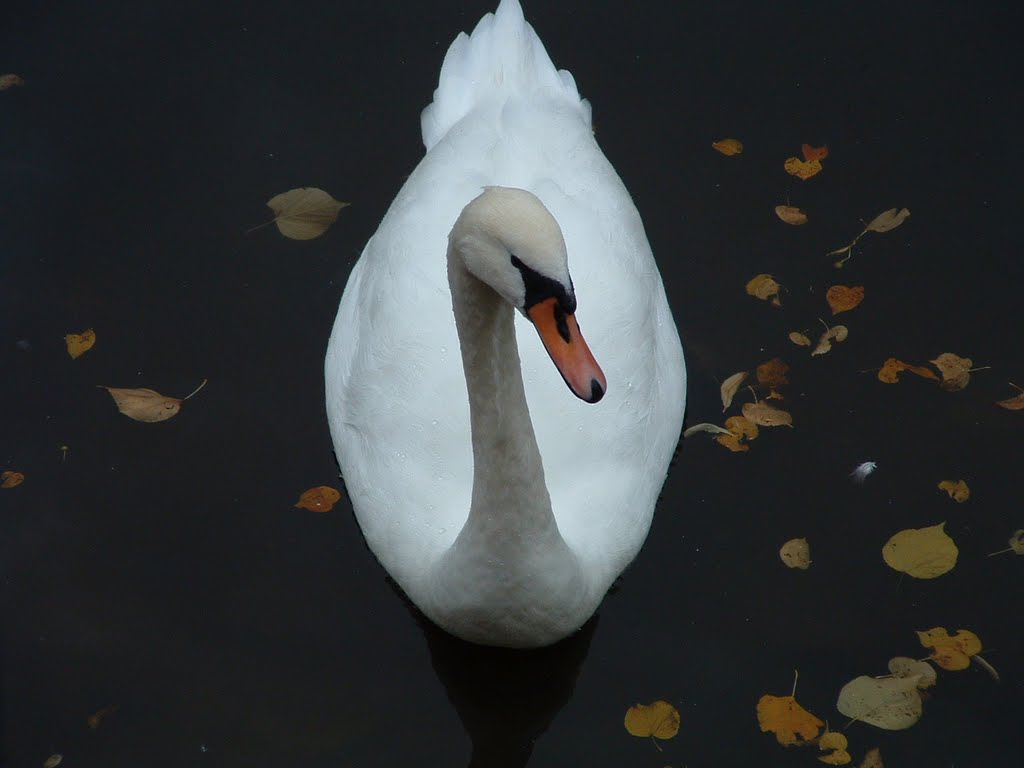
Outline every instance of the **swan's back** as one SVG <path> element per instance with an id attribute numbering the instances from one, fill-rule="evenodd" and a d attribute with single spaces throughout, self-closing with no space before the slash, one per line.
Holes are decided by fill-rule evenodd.
<path id="1" fill-rule="evenodd" d="M 680 343 L 640 218 L 623 184 L 594 141 L 588 103 L 580 97 L 570 73 L 556 70 L 515 0 L 503 0 L 495 15 L 485 15 L 470 37 L 461 33 L 446 55 L 434 101 L 422 113 L 422 132 L 427 154 L 403 186 L 353 270 L 343 296 L 326 358 L 327 408 L 334 444 L 354 509 L 371 550 L 415 602 L 429 567 L 450 547 L 468 516 L 473 473 L 467 395 L 446 274 L 447 235 L 463 207 L 489 185 L 520 187 L 536 194 L 559 222 L 565 238 L 578 301 L 577 319 L 608 380 L 609 392 L 598 406 L 583 403 L 570 394 L 527 321 L 517 316 L 517 334 L 527 396 L 558 527 L 580 559 L 598 599 L 641 546 L 680 431 L 685 397 L 685 374 Z"/>

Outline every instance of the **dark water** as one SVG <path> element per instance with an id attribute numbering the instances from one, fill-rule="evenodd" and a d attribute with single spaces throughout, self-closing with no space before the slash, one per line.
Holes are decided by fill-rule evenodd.
<path id="1" fill-rule="evenodd" d="M 476 765 L 815 766 L 815 749 L 786 751 L 758 729 L 754 708 L 761 693 L 786 694 L 799 668 L 798 700 L 836 728 L 846 722 L 833 706 L 840 686 L 859 674 L 882 674 L 891 655 L 924 656 L 913 631 L 939 625 L 976 631 L 1002 683 L 977 668 L 941 675 L 917 726 L 894 734 L 856 723 L 846 731 L 855 761 L 878 745 L 888 766 L 1014 766 L 1021 720 L 1024 557 L 990 557 L 1024 521 L 1019 492 L 1024 416 L 992 405 L 1024 381 L 1020 192 L 1019 13 L 956 5 L 601 3 L 528 3 L 527 12 L 557 64 L 570 69 L 593 106 L 597 136 L 643 214 L 689 356 L 688 423 L 720 420 L 719 381 L 779 354 L 792 366 L 786 402 L 797 428 L 765 431 L 748 455 L 734 456 L 701 437 L 686 441 L 672 469 L 647 546 L 582 635 L 533 655 L 473 649 L 420 625 L 369 553 L 345 504 L 322 516 L 291 507 L 303 488 L 337 482 L 322 400 L 322 356 L 346 274 L 421 152 L 418 119 L 453 34 L 472 25 L 491 3 L 245 5 L 136 2 L 93 7 L 69 1 L 7 8 L 0 36 L 0 70 L 21 73 L 28 85 L 0 93 L 0 467 L 26 473 L 22 487 L 0 491 L 0 567 L 3 606 L 0 764 L 35 767 L 56 752 L 71 766 L 391 766 Z M 322 239 L 300 244 L 259 229 L 269 196 L 313 184 L 354 203 Z M 901 577 L 881 563 L 879 548 L 894 531 L 943 522 L 961 549 L 957 568 L 932 582 Z M 850 339 L 820 359 L 790 345 L 785 334 L 828 319 L 821 292 L 835 281 L 866 286 L 865 304 L 845 317 Z M 949 350 L 986 367 L 958 394 L 915 380 L 885 387 L 871 371 L 892 355 L 918 364 Z M 210 383 L 170 422 L 146 426 L 119 415 L 98 383 L 184 395 L 206 377 Z M 627 706 L 661 698 L 679 707 L 683 727 L 662 751 L 622 729 Z M 913 211 L 901 229 L 868 237 L 840 273 L 822 254 L 849 241 L 865 220 L 894 205 Z M 805 183 L 788 178 L 780 165 L 805 142 L 830 145 L 824 173 Z M 776 548 L 794 535 L 810 538 L 815 562 L 806 573 L 782 568 Z M 788 288 L 779 310 L 744 295 L 747 279 L 770 271 Z M 98 345 L 76 362 L 64 353 L 63 334 L 95 327 Z M 802 229 L 780 224 L 771 208 L 788 201 L 811 213 Z M 974 495 L 959 506 L 935 489 L 938 480 L 964 478 Z M 744 140 L 745 155 L 725 159 L 708 146 L 726 135 Z M 880 466 L 863 487 L 851 484 L 848 472 L 864 459 Z M 86 716 L 112 704 L 120 707 L 90 731 Z"/>

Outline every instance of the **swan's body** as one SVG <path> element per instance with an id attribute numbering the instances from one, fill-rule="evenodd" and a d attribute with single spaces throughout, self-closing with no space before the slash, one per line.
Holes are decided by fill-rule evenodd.
<path id="1" fill-rule="evenodd" d="M 486 15 L 470 38 L 460 34 L 446 56 L 438 90 L 422 118 L 426 155 L 406 182 L 349 276 L 326 357 L 327 410 L 336 452 L 358 521 L 372 551 L 413 602 L 432 620 L 456 636 L 486 644 L 527 647 L 550 644 L 576 630 L 593 614 L 611 583 L 641 549 L 681 426 L 685 399 L 685 373 L 681 345 L 639 215 L 622 183 L 594 141 L 588 103 L 580 98 L 568 72 L 557 72 L 515 0 L 503 0 L 495 16 Z M 592 358 L 572 319 L 577 297 L 579 322 L 593 350 Z"/>

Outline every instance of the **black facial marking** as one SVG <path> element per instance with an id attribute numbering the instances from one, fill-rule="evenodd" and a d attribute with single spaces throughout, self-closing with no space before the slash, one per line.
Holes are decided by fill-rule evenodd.
<path id="1" fill-rule="evenodd" d="M 556 302 L 554 306 L 554 314 L 557 330 L 562 339 L 568 344 L 571 340 L 567 322 L 567 313 L 563 308 L 561 302 Z"/>
<path id="2" fill-rule="evenodd" d="M 559 325 L 560 334 L 565 323 L 564 316 L 575 312 L 576 306 L 576 299 L 572 292 L 572 286 L 567 292 L 560 282 L 542 275 L 526 265 L 515 255 L 511 254 L 511 263 L 520 271 L 525 287 L 525 298 L 523 310 L 527 310 L 539 302 L 552 297 L 557 298 L 557 305 L 561 310 L 561 315 L 555 314 Z M 566 327 L 564 337 L 568 342 L 568 331 Z"/>

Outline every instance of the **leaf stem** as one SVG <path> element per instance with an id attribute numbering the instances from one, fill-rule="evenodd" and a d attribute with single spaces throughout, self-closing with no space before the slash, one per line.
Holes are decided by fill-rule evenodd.
<path id="1" fill-rule="evenodd" d="M 207 379 L 204 379 L 200 385 L 188 395 L 181 400 L 184 401 L 189 399 L 200 391 L 207 383 Z"/>

